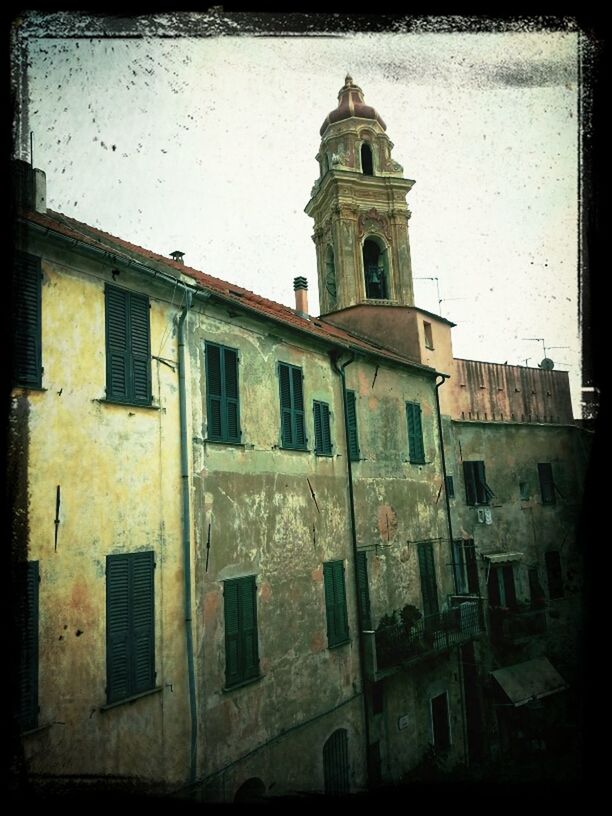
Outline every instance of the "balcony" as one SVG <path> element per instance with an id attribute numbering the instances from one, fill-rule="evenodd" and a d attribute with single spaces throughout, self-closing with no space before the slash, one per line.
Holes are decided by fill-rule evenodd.
<path id="1" fill-rule="evenodd" d="M 447 651 L 476 637 L 483 631 L 481 605 L 480 598 L 469 597 L 446 611 L 433 615 L 424 617 L 407 627 L 401 622 L 380 628 L 375 632 L 364 632 L 367 658 L 371 679 L 377 679 L 400 665 L 413 662 L 437 653 Z"/>
<path id="2" fill-rule="evenodd" d="M 547 629 L 546 611 L 542 608 L 520 607 L 512 608 L 490 607 L 489 615 L 491 640 L 499 642 L 514 642 L 546 633 Z"/>

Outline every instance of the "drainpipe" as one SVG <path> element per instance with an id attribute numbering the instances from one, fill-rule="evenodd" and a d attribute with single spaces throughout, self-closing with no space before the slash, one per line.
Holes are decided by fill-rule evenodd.
<path id="1" fill-rule="evenodd" d="M 366 765 L 368 788 L 370 788 L 371 780 L 370 758 L 369 754 L 370 744 L 369 701 L 365 692 L 369 687 L 365 670 L 365 648 L 362 635 L 363 628 L 362 611 L 359 599 L 359 586 L 357 566 L 357 542 L 352 467 L 350 456 L 350 448 L 345 374 L 345 368 L 355 360 L 355 353 L 351 352 L 351 357 L 340 368 L 337 363 L 340 352 L 331 352 L 330 357 L 334 368 L 341 378 L 345 433 L 345 444 L 347 467 L 350 522 L 353 557 L 353 571 L 357 609 L 358 627 L 359 662 L 362 687 L 364 691 L 363 697 L 366 752 Z"/>
<path id="2" fill-rule="evenodd" d="M 185 302 L 178 321 L 178 363 L 179 385 L 180 437 L 182 504 L 182 536 L 184 567 L 184 611 L 191 727 L 190 766 L 190 775 L 189 780 L 191 784 L 195 783 L 197 764 L 197 712 L 192 628 L 191 558 L 189 471 L 187 415 L 185 364 L 185 322 L 192 303 L 192 293 L 184 286 Z"/>
<path id="3" fill-rule="evenodd" d="M 441 416 L 439 393 L 439 389 L 450 376 L 440 373 L 436 376 L 441 377 L 440 383 L 436 381 L 436 406 L 437 420 L 440 443 L 440 448 L 444 485 L 444 491 L 450 547 L 451 563 L 454 564 L 453 540 L 452 520 L 451 517 L 450 502 L 447 489 L 447 475 L 445 454 Z M 464 762 L 467 767 L 469 764 L 469 759 L 467 739 L 466 707 L 465 700 L 464 675 L 461 657 L 461 650 L 460 646 L 457 652 L 458 670 L 460 689 L 461 717 L 463 737 L 464 753 Z M 453 569 L 453 582 L 455 579 L 455 574 Z"/>

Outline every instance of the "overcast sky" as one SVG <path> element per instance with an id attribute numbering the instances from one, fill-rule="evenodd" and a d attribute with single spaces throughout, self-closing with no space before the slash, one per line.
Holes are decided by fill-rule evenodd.
<path id="1" fill-rule="evenodd" d="M 88 26 L 85 16 L 63 15 L 61 27 L 50 15 L 30 19 L 25 28 L 28 60 L 27 117 L 21 123 L 24 132 L 33 131 L 34 164 L 47 173 L 47 206 L 165 255 L 178 248 L 188 264 L 283 303 L 294 306 L 292 280 L 300 274 L 309 280 L 310 313 L 318 314 L 316 263 L 311 220 L 303 211 L 318 173 L 319 129 L 349 71 L 386 123 L 395 158 L 416 183 L 407 199 L 413 215 L 409 223 L 416 305 L 439 312 L 436 282 L 419 278 L 438 278 L 442 314 L 458 324 L 453 331 L 454 356 L 536 366 L 544 356 L 542 343 L 523 338 L 543 338 L 557 368 L 569 370 L 575 415 L 580 411 L 580 346 L 578 332 L 577 224 L 578 214 L 578 35 L 574 33 L 367 33 L 330 36 L 200 36 L 205 18 L 184 17 L 181 36 L 166 39 L 167 18 L 133 22 L 141 38 L 85 36 L 113 24 Z M 30 156 L 27 142 L 17 148 L 23 159 Z"/>

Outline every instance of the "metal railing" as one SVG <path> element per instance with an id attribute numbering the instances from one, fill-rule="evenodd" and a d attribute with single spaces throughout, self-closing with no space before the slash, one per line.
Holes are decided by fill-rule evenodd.
<path id="1" fill-rule="evenodd" d="M 378 629 L 375 633 L 376 665 L 378 670 L 389 668 L 402 662 L 419 659 L 432 653 L 441 652 L 471 640 L 483 631 L 481 604 L 479 598 L 471 598 L 446 611 L 423 617 L 408 628 L 402 623 L 392 624 Z"/>

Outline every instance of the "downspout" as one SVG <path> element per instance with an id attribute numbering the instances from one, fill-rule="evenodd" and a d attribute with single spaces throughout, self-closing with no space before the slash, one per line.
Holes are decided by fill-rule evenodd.
<path id="1" fill-rule="evenodd" d="M 191 724 L 190 769 L 189 781 L 192 785 L 196 780 L 197 759 L 197 713 L 192 626 L 191 558 L 189 470 L 187 417 L 185 347 L 185 323 L 188 312 L 192 305 L 192 293 L 184 286 L 185 302 L 178 321 L 178 355 L 180 443 L 182 504 L 182 537 L 184 568 L 184 612 L 187 658 L 189 697 Z"/>
<path id="2" fill-rule="evenodd" d="M 441 378 L 440 382 L 436 382 L 436 408 L 444 486 L 444 492 L 449 538 L 451 562 L 454 566 L 453 536 L 450 502 L 447 487 L 447 475 L 445 454 L 439 394 L 439 389 L 450 376 L 445 374 L 440 373 L 436 376 Z M 469 758 L 467 738 L 467 730 L 465 696 L 464 673 L 461 658 L 461 647 L 457 649 L 458 671 L 460 687 L 461 718 L 462 726 L 465 765 L 469 766 Z M 453 568 L 453 582 L 455 579 L 455 573 Z"/>
<path id="3" fill-rule="evenodd" d="M 350 455 L 350 445 L 345 374 L 345 368 L 355 360 L 355 353 L 351 352 L 351 357 L 340 368 L 337 363 L 338 353 L 331 352 L 330 356 L 334 369 L 341 377 L 345 435 L 345 445 L 347 465 L 349 507 L 350 523 L 353 557 L 353 572 L 357 610 L 358 628 L 359 662 L 362 688 L 363 690 L 364 720 L 366 751 L 366 768 L 368 788 L 370 788 L 371 780 L 369 702 L 366 690 L 369 686 L 366 676 L 365 667 L 365 648 L 362 635 L 363 629 L 362 611 L 359 599 L 360 593 L 357 564 L 357 541 L 352 466 Z"/>

